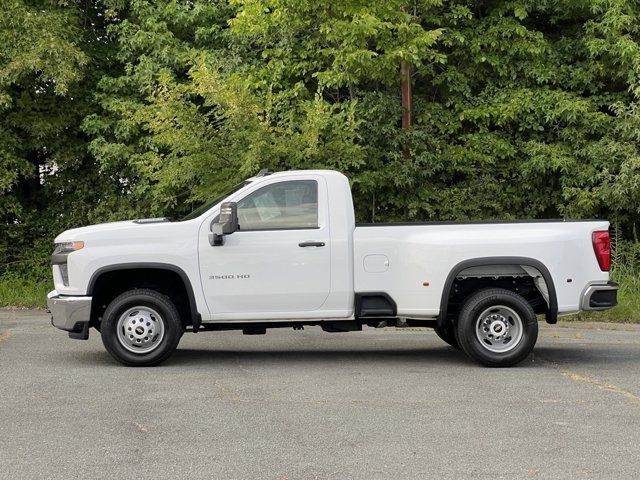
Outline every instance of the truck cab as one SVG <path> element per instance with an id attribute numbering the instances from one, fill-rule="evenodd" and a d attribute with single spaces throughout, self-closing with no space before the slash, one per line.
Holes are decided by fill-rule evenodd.
<path id="1" fill-rule="evenodd" d="M 219 209 L 213 209 L 199 225 L 197 252 L 200 266 L 200 281 L 206 306 L 207 320 L 271 320 L 305 318 L 349 318 L 353 316 L 354 301 L 353 278 L 353 233 L 355 226 L 353 208 L 348 181 L 341 173 L 327 171 L 313 171 L 266 175 L 231 196 L 224 204 L 234 203 L 237 226 L 232 234 L 223 235 L 220 245 L 211 245 L 212 230 L 219 218 Z"/>

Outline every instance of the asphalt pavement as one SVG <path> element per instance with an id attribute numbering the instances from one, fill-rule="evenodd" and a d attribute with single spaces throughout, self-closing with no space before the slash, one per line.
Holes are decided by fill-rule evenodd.
<path id="1" fill-rule="evenodd" d="M 111 360 L 94 329 L 88 341 L 72 340 L 49 324 L 48 315 L 37 311 L 0 311 L 0 479 L 9 479 L 291 479 L 515 479 L 640 479 L 640 326 L 581 325 L 573 327 L 541 325 L 540 338 L 533 354 L 517 368 L 488 369 L 475 365 L 461 353 L 443 343 L 432 331 L 417 329 L 366 329 L 362 332 L 326 333 L 315 327 L 299 331 L 275 329 L 262 336 L 244 336 L 239 332 L 207 332 L 185 335 L 174 357 L 157 368 L 126 368 Z"/>

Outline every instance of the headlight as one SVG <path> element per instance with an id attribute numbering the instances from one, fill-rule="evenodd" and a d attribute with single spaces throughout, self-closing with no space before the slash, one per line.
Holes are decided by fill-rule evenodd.
<path id="1" fill-rule="evenodd" d="M 80 249 L 84 248 L 84 241 L 76 241 L 74 242 L 69 242 L 57 243 L 54 250 L 53 254 L 56 255 L 60 254 L 62 255 L 67 254 Z"/>
<path id="2" fill-rule="evenodd" d="M 68 287 L 69 283 L 68 268 L 67 263 L 68 255 L 73 252 L 84 248 L 84 242 L 80 241 L 73 242 L 67 242 L 57 243 L 51 258 L 51 264 L 57 267 L 64 285 Z"/>

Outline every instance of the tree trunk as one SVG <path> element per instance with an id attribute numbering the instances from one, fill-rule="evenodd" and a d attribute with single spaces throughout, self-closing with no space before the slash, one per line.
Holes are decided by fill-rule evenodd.
<path id="1" fill-rule="evenodd" d="M 412 122 L 412 101 L 411 78 L 411 68 L 403 61 L 400 68 L 401 70 L 401 82 L 402 104 L 403 109 L 402 122 L 402 130 L 411 128 Z M 410 158 L 410 151 L 408 145 L 405 145 L 403 152 L 405 158 Z"/>

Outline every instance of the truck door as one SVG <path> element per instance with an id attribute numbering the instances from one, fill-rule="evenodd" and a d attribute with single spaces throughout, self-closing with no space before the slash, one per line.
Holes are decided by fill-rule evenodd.
<path id="1" fill-rule="evenodd" d="M 208 242 L 209 223 L 201 228 L 199 243 L 202 284 L 210 312 L 217 319 L 237 319 L 268 318 L 272 313 L 289 314 L 294 318 L 296 314 L 320 309 L 330 292 L 330 238 L 326 181 L 320 175 L 303 175 L 279 180 L 275 177 L 261 183 L 237 200 L 239 230 L 224 237 L 224 245 L 213 247 Z"/>

